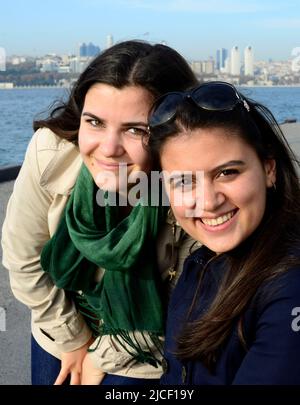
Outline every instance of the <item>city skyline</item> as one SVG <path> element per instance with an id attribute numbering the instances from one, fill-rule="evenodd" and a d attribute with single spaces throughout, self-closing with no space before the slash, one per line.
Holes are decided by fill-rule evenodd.
<path id="1" fill-rule="evenodd" d="M 162 2 L 158 0 L 81 0 L 63 1 L 53 0 L 50 6 L 37 0 L 16 1 L 1 3 L 0 30 L 0 47 L 4 48 L 8 57 L 13 54 L 39 56 L 49 53 L 67 54 L 76 53 L 79 43 L 92 42 L 102 49 L 106 47 L 107 35 L 112 35 L 115 42 L 131 39 L 142 39 L 153 42 L 164 42 L 176 49 L 188 59 L 202 59 L 215 58 L 216 49 L 223 48 L 230 49 L 237 45 L 241 50 L 249 46 L 254 47 L 256 60 L 286 60 L 290 58 L 292 50 L 300 45 L 300 15 L 299 2 L 295 0 L 264 1 L 250 0 L 246 2 L 239 0 L 212 0 L 208 1 L 196 0 L 166 0 Z"/>

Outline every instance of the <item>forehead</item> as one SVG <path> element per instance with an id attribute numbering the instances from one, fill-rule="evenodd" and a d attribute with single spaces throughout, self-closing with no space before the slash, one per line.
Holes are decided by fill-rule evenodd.
<path id="1" fill-rule="evenodd" d="M 110 108 L 121 109 L 127 113 L 130 111 L 143 113 L 145 108 L 147 109 L 147 113 L 154 99 L 153 95 L 145 88 L 138 86 L 127 86 L 120 89 L 103 83 L 97 83 L 90 87 L 85 97 L 84 108 L 95 108 L 101 110 L 112 109 Z"/>
<path id="2" fill-rule="evenodd" d="M 200 170 L 209 171 L 218 166 L 230 161 L 239 160 L 250 163 L 252 159 L 257 160 L 258 158 L 254 149 L 249 145 L 239 136 L 237 132 L 234 133 L 227 129 L 219 128 L 209 128 L 205 129 L 199 129 L 183 131 L 176 136 L 168 138 L 163 146 L 161 152 L 161 163 L 163 168 L 175 170 Z"/>

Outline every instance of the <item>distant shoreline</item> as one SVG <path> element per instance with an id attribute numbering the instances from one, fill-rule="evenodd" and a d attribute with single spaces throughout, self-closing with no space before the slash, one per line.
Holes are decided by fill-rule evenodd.
<path id="1" fill-rule="evenodd" d="M 0 86 L 0 90 L 11 90 L 20 89 L 24 90 L 29 89 L 27 90 L 34 89 L 40 89 L 38 88 L 45 89 L 55 88 L 60 89 L 58 88 L 65 89 L 69 89 L 69 86 L 65 86 L 49 85 L 42 85 L 40 86 L 16 86 L 9 88 L 1 88 Z"/>
<path id="2" fill-rule="evenodd" d="M 241 87 L 258 88 L 291 88 L 299 88 L 300 86 L 300 84 L 290 85 L 253 85 L 242 84 L 237 86 L 237 87 Z"/>
<path id="3" fill-rule="evenodd" d="M 71 87 L 69 86 L 47 85 L 38 85 L 36 86 L 15 86 L 11 88 L 1 88 L 0 86 L 0 90 L 9 90 L 20 89 L 24 90 L 29 89 L 27 90 L 34 89 L 50 89 L 55 88 L 60 89 L 58 88 L 64 89 L 68 89 Z M 237 87 L 256 88 L 299 88 L 300 86 L 300 82 L 299 84 L 289 85 L 252 85 L 242 84 L 237 86 Z"/>

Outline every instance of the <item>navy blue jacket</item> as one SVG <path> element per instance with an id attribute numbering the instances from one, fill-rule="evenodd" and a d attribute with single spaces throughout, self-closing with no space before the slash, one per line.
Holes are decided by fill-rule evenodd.
<path id="1" fill-rule="evenodd" d="M 247 352 L 239 341 L 236 323 L 229 338 L 221 351 L 217 361 L 215 370 L 212 375 L 200 361 L 189 361 L 184 363 L 175 358 L 176 338 L 184 327 L 189 309 L 197 287 L 200 273 L 210 256 L 209 252 L 204 246 L 196 251 L 186 260 L 183 272 L 179 279 L 171 298 L 169 306 L 165 346 L 165 358 L 163 364 L 164 373 L 161 379 L 161 384 L 189 384 L 212 385 L 253 384 L 300 384 L 300 268 L 294 268 L 266 283 L 260 287 L 245 312 L 243 318 L 243 329 L 248 347 Z M 205 272 L 200 293 L 190 319 L 199 319 L 213 300 L 225 270 L 224 262 L 220 260 L 213 260 Z"/>

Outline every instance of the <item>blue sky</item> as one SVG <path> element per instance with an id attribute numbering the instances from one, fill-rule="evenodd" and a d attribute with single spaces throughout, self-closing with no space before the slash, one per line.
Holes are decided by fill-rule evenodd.
<path id="1" fill-rule="evenodd" d="M 294 47 L 300 46 L 300 0 L 70 0 L 53 0 L 47 3 L 40 0 L 1 0 L 0 15 L 0 47 L 5 48 L 7 54 L 21 54 L 42 55 L 47 52 L 66 53 L 75 53 L 79 42 L 92 42 L 104 49 L 107 35 L 112 34 L 115 41 L 139 38 L 154 42 L 164 41 L 176 49 L 189 59 L 204 59 L 215 55 L 216 49 L 222 47 L 229 49 L 236 44 L 242 51 L 246 45 L 253 45 L 256 60 L 271 58 L 277 60 L 288 59 Z"/>

